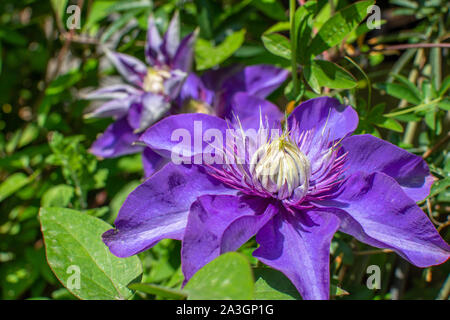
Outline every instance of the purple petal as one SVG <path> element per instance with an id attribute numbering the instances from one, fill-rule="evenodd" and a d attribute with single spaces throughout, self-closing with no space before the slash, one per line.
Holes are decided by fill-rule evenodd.
<path id="1" fill-rule="evenodd" d="M 140 93 L 139 90 L 129 85 L 122 84 L 118 84 L 98 89 L 91 92 L 84 97 L 84 98 L 88 100 L 103 99 L 123 99 L 128 97 L 131 95 L 135 95 Z"/>
<path id="2" fill-rule="evenodd" d="M 161 50 L 162 40 L 154 21 L 153 15 L 149 15 L 148 25 L 147 36 L 145 48 L 145 52 L 146 60 L 149 65 L 153 65 L 160 66 L 164 61 Z"/>
<path id="3" fill-rule="evenodd" d="M 343 152 L 348 152 L 346 163 L 346 174 L 350 175 L 359 171 L 368 173 L 377 172 L 381 172 L 395 179 L 403 189 L 405 193 L 415 201 L 421 201 L 429 194 L 431 186 L 434 180 L 429 171 L 428 165 L 421 157 L 408 152 L 390 143 L 370 135 L 366 134 L 347 137 L 342 142 Z"/>
<path id="4" fill-rule="evenodd" d="M 115 223 L 116 229 L 109 230 L 103 234 L 103 240 L 113 254 L 119 257 L 127 257 L 138 253 L 150 248 L 162 239 L 166 238 L 179 240 L 183 238 L 190 206 L 199 196 L 206 194 L 235 194 L 234 190 L 228 188 L 204 172 L 201 167 L 193 166 L 185 166 L 168 163 L 165 167 L 153 175 L 130 194 L 121 208 Z"/>
<path id="5" fill-rule="evenodd" d="M 151 148 L 145 148 L 142 154 L 142 159 L 145 177 L 147 178 L 154 174 L 154 173 L 162 168 L 168 161 L 166 158 L 164 158 L 150 149 Z"/>
<path id="6" fill-rule="evenodd" d="M 175 55 L 178 48 L 180 44 L 180 23 L 179 14 L 177 10 L 171 20 L 168 28 L 164 36 L 164 37 L 161 49 L 164 54 L 171 60 Z"/>
<path id="7" fill-rule="evenodd" d="M 178 96 L 183 85 L 187 77 L 187 73 L 184 72 L 179 70 L 173 70 L 169 79 L 165 80 L 164 85 L 164 90 L 169 97 L 170 99 L 175 100 Z"/>
<path id="8" fill-rule="evenodd" d="M 131 56 L 125 54 L 113 52 L 109 50 L 106 50 L 106 55 L 108 58 L 114 65 L 118 71 L 128 82 L 140 87 L 142 86 L 143 80 L 147 72 L 147 68 L 144 63 L 137 59 Z"/>
<path id="9" fill-rule="evenodd" d="M 97 156 L 105 158 L 110 158 L 128 154 L 136 153 L 141 151 L 143 147 L 132 144 L 138 140 L 139 136 L 133 133 L 133 128 L 130 127 L 126 118 L 124 117 L 110 125 L 106 130 L 92 145 L 90 149 L 90 152 Z"/>
<path id="10" fill-rule="evenodd" d="M 128 121 L 131 127 L 137 132 L 142 132 L 154 123 L 163 117 L 167 113 L 170 108 L 170 104 L 165 100 L 164 96 L 151 93 L 147 93 L 142 95 L 139 100 L 131 104 L 130 109 L 128 115 Z"/>
<path id="11" fill-rule="evenodd" d="M 193 114 L 182 114 L 169 116 L 163 119 L 145 131 L 140 138 L 140 141 L 144 143 L 158 153 L 167 158 L 171 158 L 175 160 L 172 156 L 181 156 L 188 161 L 183 163 L 190 163 L 194 157 L 194 164 L 202 164 L 202 155 L 208 146 L 216 147 L 222 149 L 228 126 L 225 120 L 206 114 L 195 113 Z M 223 141 L 214 139 L 205 139 L 208 133 L 220 135 Z"/>
<path id="12" fill-rule="evenodd" d="M 185 233 L 182 245 L 182 268 L 186 282 L 202 267 L 223 253 L 236 250 L 243 244 L 258 232 L 258 230 L 270 220 L 274 214 L 278 212 L 277 208 L 268 201 L 257 198 L 228 196 L 205 195 L 197 199 L 191 206 Z"/>
<path id="13" fill-rule="evenodd" d="M 382 173 L 363 174 L 359 172 L 352 175 L 341 187 L 338 196 L 333 200 L 324 201 L 317 204 L 324 206 L 342 209 L 337 211 L 341 222 L 341 230 L 352 235 L 359 240 L 373 246 L 392 249 L 413 264 L 419 267 L 426 267 L 443 263 L 450 257 L 450 248 L 441 237 L 427 216 L 415 203 L 412 199 L 407 196 L 394 179 Z"/>
<path id="14" fill-rule="evenodd" d="M 194 55 L 194 44 L 196 40 L 198 34 L 198 30 L 195 31 L 183 38 L 177 50 L 173 59 L 172 66 L 174 69 L 178 69 L 186 72 L 190 72 L 192 68 L 193 61 Z"/>
<path id="15" fill-rule="evenodd" d="M 257 130 L 260 126 L 261 118 L 265 126 L 267 120 L 269 127 L 273 127 L 275 125 L 280 123 L 283 119 L 283 113 L 279 110 L 277 106 L 266 100 L 242 92 L 234 95 L 230 113 L 228 117 L 231 121 L 236 121 L 235 116 L 238 117 L 244 129 L 252 128 Z"/>
<path id="16" fill-rule="evenodd" d="M 129 107 L 130 109 L 130 104 L 134 101 L 134 97 L 129 97 L 122 99 L 115 99 L 107 102 L 102 105 L 86 115 L 86 117 L 95 117 L 99 118 L 108 117 L 113 117 L 117 119 L 121 118 L 127 114 Z"/>
<path id="17" fill-rule="evenodd" d="M 260 230 L 256 236 L 256 240 L 261 246 L 254 251 L 253 255 L 266 264 L 284 273 L 296 287 L 304 300 L 311 300 L 328 299 L 330 288 L 329 256 L 331 240 L 339 225 L 339 220 L 336 216 L 319 211 L 299 211 L 295 215 L 284 213 L 276 216 Z"/>
<path id="18" fill-rule="evenodd" d="M 261 98 L 265 98 L 273 91 L 279 87 L 286 79 L 289 73 L 287 70 L 282 69 L 269 65 L 255 65 L 253 66 L 246 67 L 241 71 L 232 76 L 224 82 L 224 87 L 226 91 L 227 95 L 232 95 L 237 92 L 246 92 L 247 94 Z"/>
<path id="19" fill-rule="evenodd" d="M 206 87 L 202 80 L 194 73 L 190 73 L 187 78 L 182 87 L 179 96 L 179 104 L 182 105 L 186 100 L 192 99 L 199 100 L 205 102 L 210 105 L 213 105 L 214 92 L 206 88 Z"/>
<path id="20" fill-rule="evenodd" d="M 357 128 L 358 122 L 358 116 L 355 110 L 350 106 L 341 105 L 339 101 L 336 99 L 328 97 L 321 97 L 312 99 L 306 101 L 297 106 L 288 118 L 288 124 L 291 129 L 296 125 L 299 125 L 300 132 L 312 129 L 315 130 L 316 135 L 329 135 L 329 141 L 333 141 L 338 140 L 353 132 Z"/>

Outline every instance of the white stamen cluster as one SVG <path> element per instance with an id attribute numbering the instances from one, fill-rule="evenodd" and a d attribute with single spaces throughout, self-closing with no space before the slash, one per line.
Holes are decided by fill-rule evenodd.
<path id="1" fill-rule="evenodd" d="M 309 161 L 305 154 L 301 152 L 297 145 L 291 141 L 287 135 L 283 136 L 261 146 L 252 156 L 250 168 L 254 179 L 257 179 L 264 189 L 276 195 L 278 199 L 285 199 L 289 197 L 294 193 L 298 196 L 304 195 L 307 191 L 309 187 L 309 181 L 311 173 L 311 166 Z"/>

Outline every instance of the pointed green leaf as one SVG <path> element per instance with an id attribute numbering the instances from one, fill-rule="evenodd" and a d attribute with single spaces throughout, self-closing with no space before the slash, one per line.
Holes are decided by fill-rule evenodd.
<path id="1" fill-rule="evenodd" d="M 323 60 L 315 60 L 309 65 L 305 66 L 304 73 L 305 77 L 310 85 L 312 84 L 315 86 L 332 88 L 333 89 L 347 89 L 355 87 L 357 85 L 356 81 L 352 75 L 348 71 L 334 63 L 329 61 Z M 316 87 L 310 86 L 314 89 Z"/>
<path id="2" fill-rule="evenodd" d="M 253 298 L 254 287 L 253 278 L 250 266 L 246 258 L 241 254 L 234 252 L 229 252 L 220 256 L 205 266 L 195 274 L 185 286 L 185 290 L 188 294 L 188 299 L 195 300 L 247 300 Z"/>
<path id="3" fill-rule="evenodd" d="M 119 258 L 113 255 L 102 241 L 101 235 L 107 230 L 111 228 L 109 224 L 99 219 L 74 210 L 61 208 L 40 208 L 40 220 L 46 251 L 47 261 L 58 279 L 70 292 L 81 299 L 97 299 L 101 300 L 122 299 L 129 299 L 132 295 L 132 291 L 126 287 L 132 282 L 140 279 L 142 272 L 141 262 L 137 256 L 126 258 Z M 75 279 L 79 274 L 79 282 Z"/>
<path id="4" fill-rule="evenodd" d="M 240 48 L 244 41 L 245 35 L 245 29 L 242 29 L 227 36 L 223 42 L 217 46 L 213 46 L 210 41 L 203 39 L 198 39 L 195 46 L 195 58 L 198 70 L 204 70 L 218 65 L 224 61 L 232 55 L 236 50 Z"/>
<path id="5" fill-rule="evenodd" d="M 347 35 L 353 31 L 363 20 L 367 14 L 367 9 L 375 3 L 372 0 L 368 1 L 363 1 L 357 2 L 339 11 L 324 23 L 312 41 L 307 55 L 315 56 L 332 47 L 341 43 Z"/>
<path id="6" fill-rule="evenodd" d="M 284 58 L 290 60 L 291 56 L 291 49 L 289 40 L 285 37 L 280 34 L 276 33 L 271 33 L 267 34 L 263 34 L 262 39 L 263 43 L 267 50 L 273 54 Z"/>

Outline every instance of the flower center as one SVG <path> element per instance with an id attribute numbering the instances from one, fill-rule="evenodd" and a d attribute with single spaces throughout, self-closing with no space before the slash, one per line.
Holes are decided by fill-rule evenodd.
<path id="1" fill-rule="evenodd" d="M 212 115 L 214 114 L 212 107 L 203 101 L 194 99 L 187 99 L 183 104 L 183 105 L 180 111 L 182 113 L 202 113 Z"/>
<path id="2" fill-rule="evenodd" d="M 164 69 L 162 69 L 148 68 L 147 74 L 144 79 L 143 88 L 146 92 L 149 92 L 157 94 L 164 94 L 164 84 L 165 80 L 170 78 L 170 72 Z"/>
<path id="3" fill-rule="evenodd" d="M 308 158 L 300 150 L 295 143 L 292 142 L 286 134 L 281 137 L 276 139 L 261 146 L 253 155 L 251 161 L 250 170 L 253 176 L 261 185 L 264 189 L 276 195 L 277 198 L 282 200 L 288 198 L 294 193 L 296 197 L 303 197 L 309 189 L 309 181 L 311 173 L 311 167 Z"/>

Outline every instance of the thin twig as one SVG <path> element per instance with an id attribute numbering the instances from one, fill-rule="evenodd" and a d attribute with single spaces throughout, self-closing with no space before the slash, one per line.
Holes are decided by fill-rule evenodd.
<path id="1" fill-rule="evenodd" d="M 445 136 L 440 140 L 433 146 L 425 152 L 422 156 L 423 159 L 425 159 L 431 155 L 431 154 L 437 150 L 446 143 L 450 140 L 450 132 L 448 132 L 446 136 Z"/>

